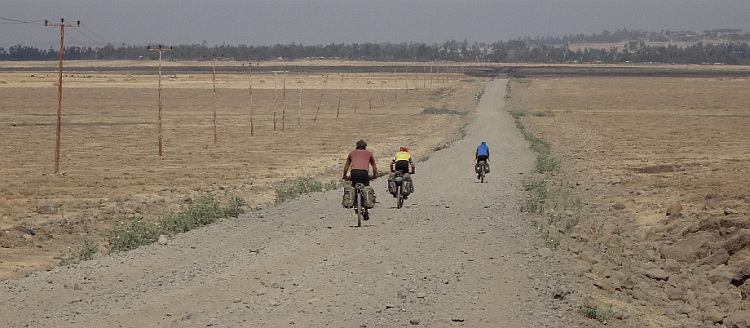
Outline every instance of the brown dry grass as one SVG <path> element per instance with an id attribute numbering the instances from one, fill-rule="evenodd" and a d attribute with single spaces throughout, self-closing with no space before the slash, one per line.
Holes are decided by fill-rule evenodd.
<path id="1" fill-rule="evenodd" d="M 651 225 L 664 218 L 664 210 L 672 203 L 682 203 L 686 215 L 720 212 L 726 205 L 746 212 L 748 208 L 746 200 L 750 191 L 746 177 L 750 155 L 746 140 L 750 117 L 747 112 L 750 97 L 747 92 L 750 82 L 743 78 L 648 78 L 588 77 L 584 78 L 553 78 L 536 80 L 521 84 L 527 97 L 523 100 L 529 111 L 554 111 L 555 117 L 528 117 L 530 125 L 579 170 L 585 170 L 595 179 L 607 183 L 609 192 L 604 198 L 604 204 L 623 201 L 641 224 Z M 657 166 L 669 168 L 668 170 L 649 170 Z"/>
<path id="2" fill-rule="evenodd" d="M 135 75 L 125 71 L 68 76 L 64 79 L 60 174 L 53 175 L 57 100 L 56 73 L 50 63 L 36 63 L 51 69 L 43 73 L 0 73 L 0 148 L 4 154 L 0 159 L 0 270 L 0 278 L 16 277 L 54 265 L 56 256 L 69 247 L 78 247 L 84 238 L 102 241 L 102 233 L 113 226 L 140 217 L 151 219 L 191 198 L 204 193 L 211 194 L 223 201 L 235 196 L 243 197 L 254 207 L 273 203 L 275 186 L 303 176 L 312 176 L 324 182 L 339 178 L 346 155 L 360 138 L 367 140 L 381 167 L 386 169 L 389 156 L 402 145 L 408 145 L 417 159 L 455 138 L 469 117 L 418 114 L 426 107 L 444 107 L 465 111 L 473 111 L 473 97 L 485 82 L 479 79 L 439 81 L 412 75 L 345 74 L 343 86 L 340 75 L 331 73 L 324 87 L 324 75 L 290 75 L 254 74 L 252 78 L 254 138 L 250 136 L 250 82 L 247 74 L 218 74 L 216 95 L 217 143 L 213 139 L 213 88 L 211 73 L 163 76 L 163 157 L 158 156 L 157 121 L 157 75 Z M 52 200 L 59 207 L 54 214 L 39 214 L 36 205 L 42 200 Z M 135 66 L 142 63 L 70 62 L 74 65 Z M 33 228 L 37 234 L 30 237 L 17 230 L 18 226 Z M 388 81 L 385 85 L 367 86 L 367 80 Z"/>

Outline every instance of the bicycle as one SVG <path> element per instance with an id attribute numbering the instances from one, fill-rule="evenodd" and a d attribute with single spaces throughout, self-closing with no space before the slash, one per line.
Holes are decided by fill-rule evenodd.
<path id="1" fill-rule="evenodd" d="M 355 183 L 355 205 L 354 209 L 358 219 L 357 223 L 357 227 L 361 227 L 362 220 L 369 220 L 369 214 L 368 209 L 363 206 L 364 192 L 365 185 L 361 182 Z"/>
<path id="2" fill-rule="evenodd" d="M 484 183 L 484 180 L 486 172 L 486 167 L 487 165 L 485 160 L 479 160 L 476 165 L 477 165 L 477 167 L 475 171 L 478 173 L 478 178 L 480 179 L 480 183 Z"/>
<path id="3" fill-rule="evenodd" d="M 363 219 L 366 221 L 370 219 L 368 208 L 364 206 L 364 199 L 366 196 L 364 190 L 366 186 L 363 182 L 359 181 L 355 181 L 354 187 L 355 191 L 355 199 L 353 208 L 357 216 L 357 227 L 361 227 Z M 346 180 L 351 180 L 351 177 L 347 177 Z M 372 181 L 376 177 L 371 177 Z"/>
<path id="4" fill-rule="evenodd" d="M 406 198 L 410 193 L 410 191 L 404 192 L 405 185 L 404 187 L 404 181 L 406 181 L 405 172 L 397 169 L 394 173 L 394 181 L 393 179 L 394 184 L 392 188 L 393 193 L 392 193 L 397 200 L 397 210 L 403 207 L 403 203 Z"/>

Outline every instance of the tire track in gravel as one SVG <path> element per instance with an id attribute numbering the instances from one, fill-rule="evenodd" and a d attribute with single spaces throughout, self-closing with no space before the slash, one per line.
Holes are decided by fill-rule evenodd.
<path id="1" fill-rule="evenodd" d="M 534 156 L 503 106 L 506 79 L 490 82 L 478 107 L 477 119 L 467 128 L 468 136 L 417 164 L 416 191 L 399 211 L 393 198 L 386 193 L 386 179 L 374 180 L 379 203 L 364 226 L 356 229 L 354 212 L 340 208 L 340 190 L 313 194 L 174 237 L 167 245 L 152 245 L 129 252 L 32 275 L 24 279 L 2 282 L 0 324 L 12 327 L 292 327 L 389 327 L 411 325 L 438 327 L 453 326 L 482 327 L 563 327 L 571 306 L 553 301 L 550 290 L 565 282 L 563 266 L 558 261 L 540 255 L 541 239 L 518 209 L 524 195 L 520 182 L 534 164 Z M 485 184 L 479 184 L 473 171 L 473 153 L 480 141 L 486 141 L 491 148 L 491 171 Z"/>

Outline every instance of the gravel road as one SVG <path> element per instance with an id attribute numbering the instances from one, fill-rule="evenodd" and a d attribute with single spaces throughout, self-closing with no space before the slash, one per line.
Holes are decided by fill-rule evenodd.
<path id="1" fill-rule="evenodd" d="M 503 107 L 506 80 L 498 79 L 489 84 L 478 106 L 477 118 L 467 129 L 468 136 L 432 154 L 428 161 L 417 163 L 416 190 L 401 209 L 395 209 L 395 201 L 386 191 L 386 179 L 374 180 L 379 202 L 362 228 L 356 228 L 356 214 L 340 207 L 340 190 L 313 194 L 174 237 L 165 245 L 157 244 L 83 263 L 0 283 L 0 326 L 17 327 L 377 327 L 417 326 L 436 327 L 569 327 L 579 300 L 575 283 L 567 280 L 568 263 L 559 252 L 546 249 L 526 216 L 518 210 L 524 198 L 521 182 L 532 170 L 535 156 Z M 482 140 L 490 146 L 492 171 L 482 185 L 473 172 L 473 153 Z"/>

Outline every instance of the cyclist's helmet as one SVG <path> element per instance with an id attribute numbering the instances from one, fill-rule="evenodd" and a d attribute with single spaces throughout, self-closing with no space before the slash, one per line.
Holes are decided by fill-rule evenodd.
<path id="1" fill-rule="evenodd" d="M 408 148 L 406 147 L 400 147 L 400 151 L 404 152 L 408 152 Z"/>

